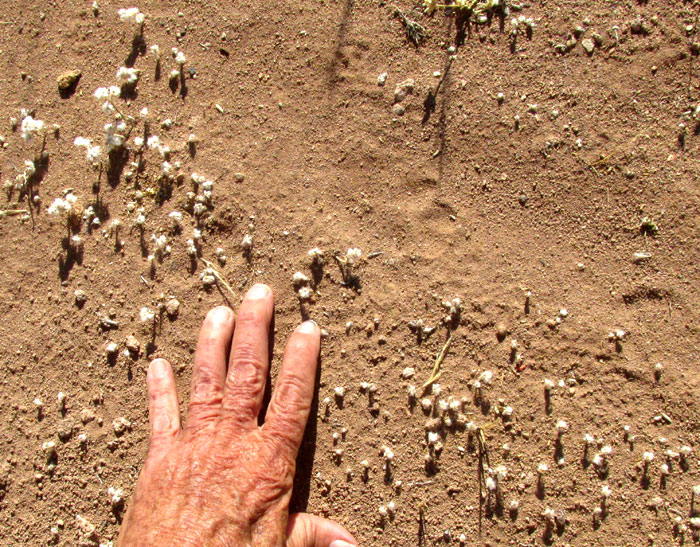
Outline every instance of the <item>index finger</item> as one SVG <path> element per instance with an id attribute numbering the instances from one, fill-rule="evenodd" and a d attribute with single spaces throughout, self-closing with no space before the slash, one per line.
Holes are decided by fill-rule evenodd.
<path id="1" fill-rule="evenodd" d="M 282 451 L 284 455 L 293 461 L 296 457 L 305 429 L 313 397 L 320 345 L 320 330 L 314 321 L 306 321 L 295 330 L 286 346 L 279 377 L 266 414 L 266 420 L 262 428 L 264 435 Z"/>

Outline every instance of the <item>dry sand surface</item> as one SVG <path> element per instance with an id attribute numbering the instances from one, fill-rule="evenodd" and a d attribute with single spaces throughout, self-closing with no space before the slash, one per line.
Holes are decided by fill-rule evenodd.
<path id="1" fill-rule="evenodd" d="M 186 408 L 196 332 L 208 308 L 226 302 L 235 307 L 253 282 L 267 282 L 276 292 L 276 341 L 270 376 L 274 384 L 284 340 L 302 318 L 314 318 L 325 331 L 317 394 L 300 460 L 292 507 L 337 519 L 364 545 L 458 545 L 463 534 L 467 545 L 681 545 L 698 541 L 691 496 L 700 481 L 699 197 L 700 39 L 697 1 L 509 0 L 485 14 L 439 8 L 427 15 L 421 2 L 353 0 L 261 2 L 141 2 L 144 25 L 120 20 L 117 10 L 131 5 L 100 0 L 95 8 L 88 2 L 3 2 L 0 6 L 0 176 L 7 194 L 0 207 L 1 318 L 0 541 L 3 545 L 110 545 L 147 450 L 148 434 L 145 370 L 151 357 L 165 357 L 174 365 L 181 403 Z M 116 97 L 96 99 L 95 89 L 123 84 Z M 436 383 L 423 389 L 448 338 Z M 324 264 L 314 269 L 308 251 L 321 248 Z M 352 247 L 363 253 L 350 268 L 342 262 Z M 297 270 L 311 278 L 294 287 Z"/>

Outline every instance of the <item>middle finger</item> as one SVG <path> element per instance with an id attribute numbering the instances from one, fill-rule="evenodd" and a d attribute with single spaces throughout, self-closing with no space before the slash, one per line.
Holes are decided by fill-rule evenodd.
<path id="1" fill-rule="evenodd" d="M 269 362 L 269 329 L 273 313 L 273 296 L 269 286 L 258 284 L 250 288 L 239 308 L 232 344 L 223 405 L 223 409 L 233 416 L 237 421 L 250 426 L 256 422 L 262 403 Z"/>

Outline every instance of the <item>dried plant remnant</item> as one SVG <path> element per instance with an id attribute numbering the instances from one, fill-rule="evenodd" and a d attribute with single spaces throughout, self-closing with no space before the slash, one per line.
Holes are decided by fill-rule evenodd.
<path id="1" fill-rule="evenodd" d="M 407 40 L 412 43 L 415 47 L 419 47 L 426 37 L 426 33 L 425 29 L 422 25 L 406 16 L 402 11 L 397 8 L 394 12 L 394 16 L 398 17 L 404 27 Z"/>
<path id="2" fill-rule="evenodd" d="M 334 257 L 339 264 L 344 284 L 348 286 L 357 286 L 359 279 L 355 272 L 355 267 L 359 264 L 362 259 L 362 251 L 358 248 L 349 248 L 344 257 L 334 255 Z"/>
<path id="3" fill-rule="evenodd" d="M 137 25 L 142 25 L 145 20 L 144 14 L 140 12 L 139 8 L 135 7 L 128 8 L 121 8 L 118 10 L 118 14 L 121 21 Z"/>
<path id="4" fill-rule="evenodd" d="M 452 342 L 452 336 L 450 336 L 435 360 L 435 363 L 429 379 L 423 384 L 422 388 L 424 389 L 435 382 L 440 378 L 441 374 L 440 368 L 443 361 Z"/>

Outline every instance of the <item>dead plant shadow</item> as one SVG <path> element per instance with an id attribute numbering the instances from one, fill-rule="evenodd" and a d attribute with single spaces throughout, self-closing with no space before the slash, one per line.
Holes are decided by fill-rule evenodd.
<path id="1" fill-rule="evenodd" d="M 107 181 L 112 188 L 114 188 L 119 184 L 123 170 L 129 158 L 129 153 L 127 149 L 123 147 L 113 149 L 109 153 L 109 166 L 106 172 Z"/>
<path id="2" fill-rule="evenodd" d="M 345 44 L 351 14 L 354 2 L 354 0 L 344 0 L 343 10 L 340 22 L 337 29 L 331 59 L 327 70 L 328 76 L 328 83 L 329 87 L 334 87 L 339 80 L 338 73 L 340 64 L 344 64 L 346 60 L 342 50 Z"/>
<path id="3" fill-rule="evenodd" d="M 71 247 L 70 235 L 63 238 L 61 244 L 63 251 L 59 256 L 58 260 L 59 270 L 59 276 L 62 281 L 66 281 L 68 278 L 73 267 L 77 264 L 82 266 L 83 258 L 82 248 L 78 249 Z"/>
<path id="4" fill-rule="evenodd" d="M 468 37 L 471 37 L 472 30 L 471 25 L 471 14 L 459 11 L 455 15 L 455 26 L 456 30 L 455 37 L 455 47 L 459 47 L 463 45 Z"/>
<path id="5" fill-rule="evenodd" d="M 48 173 L 49 165 L 49 153 L 43 149 L 36 157 L 34 161 L 35 171 L 33 175 L 28 177 L 26 186 L 20 194 L 20 200 L 26 199 L 27 207 L 30 213 L 32 220 L 32 224 L 34 227 L 34 215 L 40 211 L 35 202 L 34 198 L 39 195 L 40 185 Z M 11 195 L 7 197 L 11 200 Z"/>
<path id="6" fill-rule="evenodd" d="M 134 35 L 131 45 L 131 49 L 126 59 L 125 58 L 124 66 L 131 68 L 133 67 L 137 58 L 146 54 L 147 49 L 143 34 L 142 28 L 138 33 Z"/>
<path id="7" fill-rule="evenodd" d="M 436 112 L 438 97 L 442 89 L 442 99 L 440 105 L 439 117 L 437 125 L 438 148 L 434 153 L 438 158 L 438 166 L 440 177 L 442 177 L 444 166 L 445 158 L 447 123 L 447 118 L 452 88 L 451 66 L 454 59 L 453 55 L 448 54 L 445 62 L 442 76 L 435 88 L 429 90 L 423 104 L 424 114 L 422 120 L 423 125 L 429 122 L 432 114 Z M 454 24 L 457 29 L 457 35 L 460 31 L 459 20 L 461 16 L 458 12 L 455 17 L 454 23 L 452 18 L 447 18 L 445 31 L 447 36 L 451 35 Z"/>

